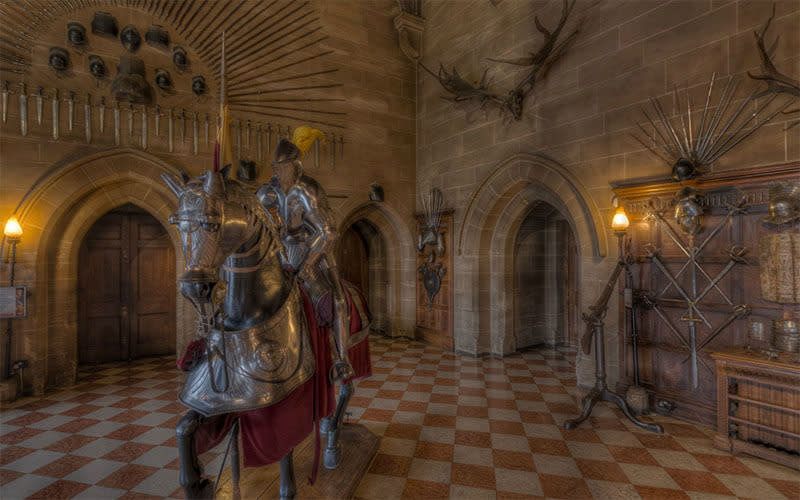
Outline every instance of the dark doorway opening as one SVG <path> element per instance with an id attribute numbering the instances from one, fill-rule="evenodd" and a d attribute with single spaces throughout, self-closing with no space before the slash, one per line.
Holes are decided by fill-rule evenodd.
<path id="1" fill-rule="evenodd" d="M 543 201 L 532 202 L 516 237 L 514 249 L 514 303 L 515 307 L 514 330 L 518 349 L 542 344 L 555 345 L 576 345 L 578 324 L 577 248 L 574 234 L 569 223 L 557 209 Z"/>
<path id="2" fill-rule="evenodd" d="M 384 237 L 375 225 L 365 219 L 354 222 L 341 236 L 337 253 L 337 263 L 341 271 L 342 277 L 359 287 L 366 298 L 371 316 L 370 330 L 381 335 L 389 335 L 388 298 L 388 277 L 387 256 Z"/>
<path id="3" fill-rule="evenodd" d="M 142 209 L 132 204 L 126 204 L 106 214 L 94 223 L 81 243 L 78 271 L 78 357 L 79 363 L 100 363 L 125 360 L 148 356 L 174 354 L 176 347 L 176 307 L 175 254 L 166 229 L 152 216 Z"/>

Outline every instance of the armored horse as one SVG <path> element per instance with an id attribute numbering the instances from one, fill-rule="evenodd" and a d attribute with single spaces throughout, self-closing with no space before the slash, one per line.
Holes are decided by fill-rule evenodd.
<path id="1" fill-rule="evenodd" d="M 280 498 L 293 498 L 296 494 L 292 450 L 325 419 L 328 440 L 325 450 L 325 467 L 335 468 L 340 462 L 341 448 L 338 439 L 347 405 L 354 389 L 351 380 L 341 381 L 340 398 L 334 411 L 334 383 L 329 377 L 331 362 L 328 332 L 316 324 L 313 307 L 303 287 L 281 266 L 281 243 L 272 221 L 247 184 L 228 177 L 226 169 L 191 179 L 181 171 L 181 178 L 167 174 L 161 176 L 179 201 L 179 208 L 170 218 L 180 235 L 187 270 L 179 279 L 179 288 L 200 316 L 198 337 L 189 344 L 178 365 L 188 372 L 179 399 L 189 410 L 176 426 L 180 463 L 180 481 L 187 498 L 213 498 L 215 484 L 203 477 L 198 455 L 221 442 L 231 429 L 234 435 L 229 446 L 238 455 L 237 434 L 241 429 L 244 467 L 261 466 L 280 461 Z M 364 303 L 350 308 L 360 313 L 351 318 L 351 328 L 359 332 L 352 338 L 358 341 L 355 368 L 357 378 L 370 370 L 367 342 L 363 341 L 369 324 Z M 238 476 L 238 456 L 232 458 L 234 481 Z M 318 458 L 319 435 L 315 451 Z"/>

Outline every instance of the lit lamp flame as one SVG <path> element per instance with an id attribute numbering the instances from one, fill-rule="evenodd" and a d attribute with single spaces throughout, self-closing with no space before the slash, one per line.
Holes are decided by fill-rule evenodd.
<path id="1" fill-rule="evenodd" d="M 9 218 L 4 227 L 4 235 L 11 241 L 16 241 L 20 239 L 23 233 L 22 229 L 16 217 L 13 216 Z"/>
<path id="2" fill-rule="evenodd" d="M 625 232 L 629 226 L 629 221 L 624 209 L 621 205 L 617 209 L 613 217 L 612 222 L 612 227 L 615 232 Z"/>

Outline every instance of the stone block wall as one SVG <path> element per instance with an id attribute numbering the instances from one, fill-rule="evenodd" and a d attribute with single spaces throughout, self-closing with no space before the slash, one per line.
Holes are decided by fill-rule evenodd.
<path id="1" fill-rule="evenodd" d="M 198 156 L 191 152 L 191 127 L 187 125 L 187 142 L 179 142 L 176 122 L 176 151 L 168 154 L 165 142 L 166 119 L 161 119 L 161 138 L 155 138 L 151 127 L 149 151 L 141 153 L 138 138 L 126 136 L 126 112 L 124 106 L 122 144 L 114 146 L 110 111 L 106 114 L 104 135 L 95 130 L 92 144 L 84 143 L 82 104 L 76 106 L 74 131 L 67 131 L 65 103 L 61 108 L 61 137 L 53 141 L 47 119 L 41 127 L 35 123 L 34 99 L 29 99 L 29 135 L 20 135 L 18 100 L 11 95 L 7 120 L 0 124 L 0 220 L 4 222 L 11 214 L 25 210 L 20 222 L 25 232 L 17 252 L 16 283 L 30 286 L 29 317 L 15 321 L 12 360 L 29 358 L 28 388 L 40 393 L 46 385 L 67 383 L 74 377 L 76 358 L 74 340 L 76 325 L 75 271 L 77 250 L 83 235 L 97 218 L 117 205 L 132 202 L 144 207 L 165 224 L 174 202 L 160 187 L 159 173 L 181 168 L 193 176 L 211 168 L 214 128 L 211 124 L 211 145 L 201 144 Z M 397 248 L 411 246 L 415 192 L 415 75 L 413 65 L 400 53 L 392 23 L 394 4 L 391 0 L 358 1 L 316 0 L 312 3 L 327 38 L 319 49 L 334 51 L 326 61 L 339 69 L 330 80 L 344 85 L 332 90 L 330 95 L 343 99 L 346 110 L 344 155 L 332 170 L 323 166 L 308 172 L 327 189 L 335 216 L 342 223 L 367 206 L 390 222 L 378 227 Z M 74 90 L 80 99 L 85 91 L 107 96 L 85 73 L 85 54 L 75 61 L 75 78 L 56 80 L 41 56 L 28 75 L 4 74 L 16 91 L 20 82 L 26 83 L 30 94 L 41 84 Z M 389 294 L 394 303 L 390 320 L 399 332 L 413 332 L 414 287 L 395 277 Z M 88 26 L 94 10 L 112 10 L 123 25 L 134 20 L 138 27 L 161 22 L 150 14 L 105 3 L 74 11 L 74 17 Z M 35 54 L 44 54 L 50 45 L 63 45 L 67 20 L 52 22 L 35 45 Z M 413 273 L 413 255 L 408 251 L 405 260 L 399 257 L 390 264 L 396 276 Z M 189 309 L 184 322 L 179 318 L 179 350 L 194 331 Z M 375 181 L 384 187 L 386 202 L 369 205 L 369 185 Z M 271 175 L 268 160 L 259 165 L 262 181 Z M 210 112 L 215 113 L 218 94 L 204 101 Z M 150 66 L 151 49 L 145 46 L 138 54 Z M 0 263 L 0 280 L 8 280 L 9 265 Z M 190 46 L 173 32 L 173 43 Z M 64 232 L 76 220 L 81 228 Z M 45 101 L 45 117 L 51 112 Z M 199 65 L 193 71 L 204 71 Z"/>
<path id="2" fill-rule="evenodd" d="M 752 32 L 768 19 L 774 2 L 751 0 L 695 0 L 666 2 L 661 0 L 605 0 L 598 2 L 578 0 L 570 27 L 581 17 L 585 18 L 577 41 L 527 99 L 521 121 L 500 117 L 494 109 L 451 103 L 441 98 L 444 92 L 435 79 L 421 70 L 418 74 L 417 186 L 422 193 L 432 186 L 442 188 L 446 206 L 455 208 L 455 226 L 458 234 L 485 180 L 511 155 L 543 153 L 560 164 L 575 177 L 600 212 L 597 228 L 610 244 L 605 258 L 587 251 L 586 242 L 579 241 L 581 310 L 595 301 L 605 283 L 616 258 L 616 242 L 610 230 L 612 192 L 608 181 L 669 175 L 669 168 L 630 137 L 637 121 L 642 121 L 640 109 L 652 95 L 670 107 L 672 87 L 689 87 L 695 107 L 701 106 L 712 74 L 725 78 L 733 74 L 742 78 L 742 89 L 752 86 L 745 71 L 759 71 L 759 58 Z M 449 71 L 454 65 L 466 80 L 477 82 L 488 67 L 489 89 L 502 93 L 516 85 L 525 69 L 491 62 L 486 58 L 519 58 L 538 48 L 543 38 L 534 25 L 536 15 L 546 27 L 556 26 L 563 2 L 556 0 L 505 0 L 496 5 L 483 0 L 426 1 L 422 61 L 435 71 L 441 62 Z M 498 352 L 503 343 L 488 344 L 480 340 L 491 324 L 480 320 L 489 307 L 479 294 L 470 293 L 473 282 L 488 283 L 488 276 L 476 276 L 480 258 L 499 263 L 507 256 L 495 250 L 489 255 L 462 254 L 456 257 L 456 347 L 469 353 Z M 800 159 L 800 129 L 784 130 L 789 117 L 780 116 L 710 167 L 714 171 L 785 162 Z M 775 65 L 783 72 L 797 79 L 800 71 L 800 3 L 779 0 L 769 38 L 782 37 L 774 56 Z M 610 381 L 619 373 L 617 315 L 608 314 L 606 321 Z M 579 357 L 579 385 L 586 386 L 593 382 L 592 360 Z M 508 186 L 521 180 L 512 167 L 507 175 Z M 485 218 L 484 230 L 500 225 Z M 466 227 L 467 232 L 479 232 L 481 227 Z M 542 169 L 542 182 L 547 183 L 548 173 Z M 570 216 L 580 223 L 580 214 L 566 213 Z M 616 311 L 616 296 L 609 307 Z"/>

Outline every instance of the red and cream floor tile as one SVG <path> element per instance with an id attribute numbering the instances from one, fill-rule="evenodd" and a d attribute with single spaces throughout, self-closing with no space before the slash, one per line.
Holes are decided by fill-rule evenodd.
<path id="1" fill-rule="evenodd" d="M 478 359 L 452 354 L 417 342 L 376 337 L 371 340 L 375 376 L 360 383 L 350 406 L 349 421 L 363 423 L 382 438 L 378 454 L 360 483 L 355 497 L 368 499 L 503 498 L 699 499 L 716 498 L 800 499 L 800 473 L 763 460 L 728 454 L 712 447 L 712 430 L 665 417 L 654 417 L 667 429 L 664 436 L 650 434 L 629 423 L 617 410 L 603 404 L 595 409 L 593 417 L 578 430 L 564 431 L 563 421 L 577 414 L 573 350 L 531 350 L 502 359 Z M 83 369 L 79 385 L 0 410 L 0 496 L 3 500 L 30 498 L 122 499 L 180 497 L 174 428 L 184 409 L 175 399 L 183 379 L 170 357 L 163 357 Z M 202 457 L 208 471 L 215 471 L 222 459 L 221 446 Z"/>

